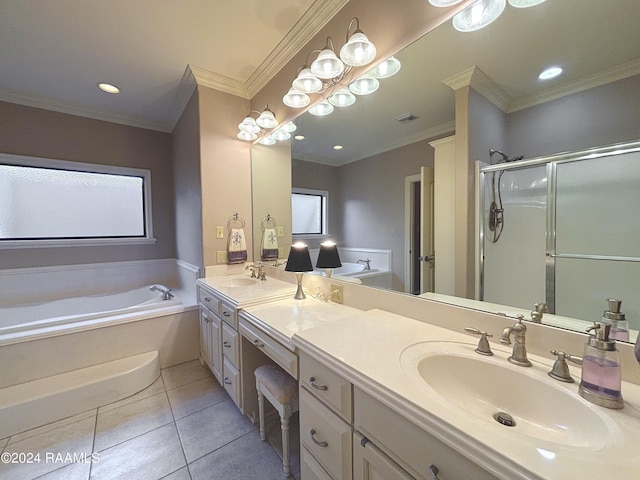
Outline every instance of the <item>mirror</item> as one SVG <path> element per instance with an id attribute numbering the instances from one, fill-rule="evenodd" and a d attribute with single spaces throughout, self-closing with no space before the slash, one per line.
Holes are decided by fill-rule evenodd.
<path id="1" fill-rule="evenodd" d="M 477 115 L 469 115 L 469 158 L 489 163 L 489 147 L 504 151 L 511 157 L 524 155 L 525 159 L 556 153 L 640 139 L 638 112 L 640 33 L 637 28 L 640 14 L 633 1 L 593 2 L 548 0 L 538 6 L 526 9 L 507 7 L 499 19 L 483 30 L 467 34 L 456 33 L 448 21 L 395 56 L 402 62 L 402 69 L 396 76 L 380 81 L 380 88 L 372 95 L 358 98 L 355 105 L 324 117 L 300 116 L 296 122 L 305 139 L 292 145 L 293 187 L 315 188 L 299 182 L 313 180 L 316 188 L 329 190 L 329 212 L 335 223 L 329 234 L 341 245 L 391 251 L 392 288 L 401 291 L 412 291 L 406 284 L 404 259 L 408 251 L 405 230 L 405 178 L 419 175 L 421 166 L 434 167 L 433 140 L 450 136 L 455 130 L 456 101 L 454 91 L 442 82 L 477 65 L 494 92 L 491 102 L 481 95 L 471 95 L 466 107 Z M 545 83 L 538 80 L 537 75 L 546 67 L 559 64 L 565 69 L 563 75 Z M 323 175 L 331 181 L 331 190 L 318 184 Z M 587 101 L 589 116 L 579 112 L 582 101 Z M 637 319 L 637 312 L 627 311 L 629 319 Z M 344 148 L 338 152 L 330 147 L 340 143 Z M 399 122 L 411 113 L 415 120 Z M 435 264 L 438 271 L 439 254 L 436 247 Z M 528 121 L 539 121 L 534 131 Z M 602 302 L 610 294 L 602 292 Z"/>

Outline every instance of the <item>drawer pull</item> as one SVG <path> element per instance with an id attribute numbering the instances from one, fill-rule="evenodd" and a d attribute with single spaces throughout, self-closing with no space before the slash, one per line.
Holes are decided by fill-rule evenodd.
<path id="1" fill-rule="evenodd" d="M 430 465 L 428 469 L 429 472 L 431 476 L 434 480 L 439 480 L 438 473 L 439 473 L 439 469 L 434 465 Z"/>
<path id="2" fill-rule="evenodd" d="M 227 385 L 232 385 L 232 382 L 228 379 L 230 378 L 226 377 L 224 379 L 224 383 Z"/>
<path id="3" fill-rule="evenodd" d="M 261 348 L 265 347 L 265 344 L 263 343 L 258 339 L 257 339 L 253 342 L 256 347 Z"/>
<path id="4" fill-rule="evenodd" d="M 212 299 L 210 297 L 206 297 L 203 299 L 207 302 L 211 302 Z"/>
<path id="5" fill-rule="evenodd" d="M 315 383 L 315 377 L 310 377 L 309 380 L 310 384 L 314 389 L 322 391 L 325 391 L 329 388 L 325 385 L 319 385 Z"/>
<path id="6" fill-rule="evenodd" d="M 227 348 L 231 348 L 231 344 L 227 341 L 224 341 L 223 344 L 223 346 Z"/>
<path id="7" fill-rule="evenodd" d="M 314 429 L 311 429 L 310 432 L 310 436 L 314 443 L 319 446 L 324 448 L 328 446 L 328 442 L 324 441 L 320 441 L 314 437 L 316 432 Z"/>
<path id="8" fill-rule="evenodd" d="M 226 317 L 230 317 L 231 316 L 230 312 L 226 311 L 224 311 L 223 310 L 222 315 Z"/>

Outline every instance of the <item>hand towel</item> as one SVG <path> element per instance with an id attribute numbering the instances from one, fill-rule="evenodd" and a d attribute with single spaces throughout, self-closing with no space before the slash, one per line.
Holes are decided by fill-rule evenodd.
<path id="1" fill-rule="evenodd" d="M 269 260 L 278 259 L 279 253 L 278 248 L 277 237 L 275 228 L 265 228 L 264 230 L 262 242 L 262 260 Z"/>
<path id="2" fill-rule="evenodd" d="M 247 250 L 244 230 L 241 228 L 237 229 L 231 229 L 231 232 L 229 236 L 228 251 L 229 263 L 241 263 L 247 261 Z"/>

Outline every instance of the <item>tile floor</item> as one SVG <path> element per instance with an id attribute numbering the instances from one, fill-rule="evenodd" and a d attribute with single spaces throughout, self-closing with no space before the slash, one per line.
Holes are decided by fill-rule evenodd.
<path id="1" fill-rule="evenodd" d="M 39 461 L 26 464 L 0 463 L 0 480 L 120 480 L 218 480 L 283 479 L 281 442 L 279 418 L 275 415 L 267 419 L 267 442 L 261 442 L 257 426 L 241 413 L 207 368 L 194 361 L 164 369 L 156 382 L 138 394 L 114 403 L 4 439 L 0 439 L 0 450 L 3 454 L 14 453 L 39 454 Z M 295 413 L 291 423 L 291 469 L 296 479 L 300 479 L 298 417 Z"/>

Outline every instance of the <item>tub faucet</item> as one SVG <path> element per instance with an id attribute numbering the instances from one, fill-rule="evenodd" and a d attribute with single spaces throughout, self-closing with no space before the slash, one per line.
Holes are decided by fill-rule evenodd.
<path id="1" fill-rule="evenodd" d="M 169 300 L 175 296 L 171 293 L 171 289 L 168 288 L 166 289 L 156 286 L 158 285 L 154 285 L 149 289 L 152 291 L 159 291 L 164 294 L 163 295 L 163 300 Z"/>
<path id="2" fill-rule="evenodd" d="M 513 353 L 508 359 L 508 361 L 518 366 L 531 367 L 532 363 L 528 360 L 525 341 L 527 328 L 522 322 L 524 316 L 518 314 L 518 321 L 515 325 L 507 327 L 503 330 L 502 334 L 499 339 L 500 343 L 507 345 L 511 345 L 511 335 L 513 334 L 514 338 Z"/>
<path id="3" fill-rule="evenodd" d="M 357 263 L 366 263 L 365 271 L 366 270 L 370 270 L 370 264 L 371 260 L 367 258 L 368 259 L 361 259 L 357 260 Z"/>

